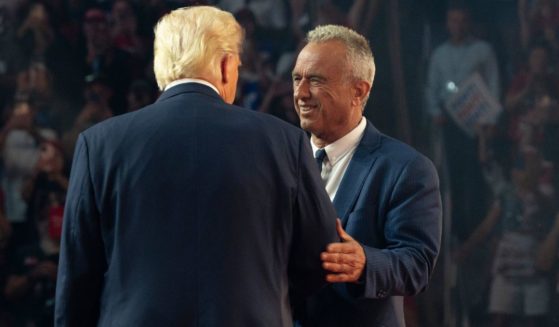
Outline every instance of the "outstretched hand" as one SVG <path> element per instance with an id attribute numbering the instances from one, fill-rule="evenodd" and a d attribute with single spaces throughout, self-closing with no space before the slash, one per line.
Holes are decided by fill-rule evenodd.
<path id="1" fill-rule="evenodd" d="M 365 253 L 360 243 L 353 239 L 350 235 L 346 233 L 342 227 L 340 219 L 337 219 L 336 225 L 337 231 L 342 241 L 342 242 L 328 244 L 326 251 L 321 253 L 321 258 L 323 267 L 328 273 L 326 277 L 326 280 L 331 283 L 350 282 L 357 282 L 361 276 L 365 267 L 366 261 Z"/>

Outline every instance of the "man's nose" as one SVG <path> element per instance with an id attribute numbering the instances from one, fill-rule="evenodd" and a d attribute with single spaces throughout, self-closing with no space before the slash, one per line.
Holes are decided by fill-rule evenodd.
<path id="1" fill-rule="evenodd" d="M 294 95 L 295 99 L 303 99 L 308 98 L 310 97 L 310 93 L 309 84 L 306 80 L 302 80 L 296 85 L 294 85 Z"/>

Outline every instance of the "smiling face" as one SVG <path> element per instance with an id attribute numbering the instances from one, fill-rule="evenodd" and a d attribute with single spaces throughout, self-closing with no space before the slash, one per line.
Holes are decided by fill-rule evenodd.
<path id="1" fill-rule="evenodd" d="M 332 143 L 345 135 L 358 125 L 362 116 L 362 101 L 356 101 L 356 97 L 361 96 L 356 88 L 356 82 L 351 77 L 351 64 L 348 59 L 347 51 L 343 43 L 336 41 L 327 41 L 318 43 L 310 43 L 300 52 L 292 74 L 293 80 L 294 102 L 295 108 L 300 119 L 301 127 L 312 134 L 314 143 L 318 146 L 322 146 Z"/>

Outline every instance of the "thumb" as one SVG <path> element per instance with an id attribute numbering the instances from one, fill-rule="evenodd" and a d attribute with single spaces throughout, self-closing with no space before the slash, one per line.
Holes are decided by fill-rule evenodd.
<path id="1" fill-rule="evenodd" d="M 343 241 L 347 242 L 348 241 L 353 241 L 353 239 L 350 235 L 346 233 L 342 226 L 341 220 L 338 218 L 337 217 L 336 223 L 336 227 L 338 234 L 342 240 Z"/>

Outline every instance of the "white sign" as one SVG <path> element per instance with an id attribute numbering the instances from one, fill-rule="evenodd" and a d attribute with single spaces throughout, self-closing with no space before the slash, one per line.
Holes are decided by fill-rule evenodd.
<path id="1" fill-rule="evenodd" d="M 453 119 L 470 137 L 474 137 L 476 133 L 476 127 L 481 124 L 494 124 L 502 110 L 502 108 L 498 101 L 491 95 L 486 85 L 478 73 L 475 73 L 460 84 L 456 93 L 451 96 L 446 103 L 446 108 L 448 112 Z"/>

